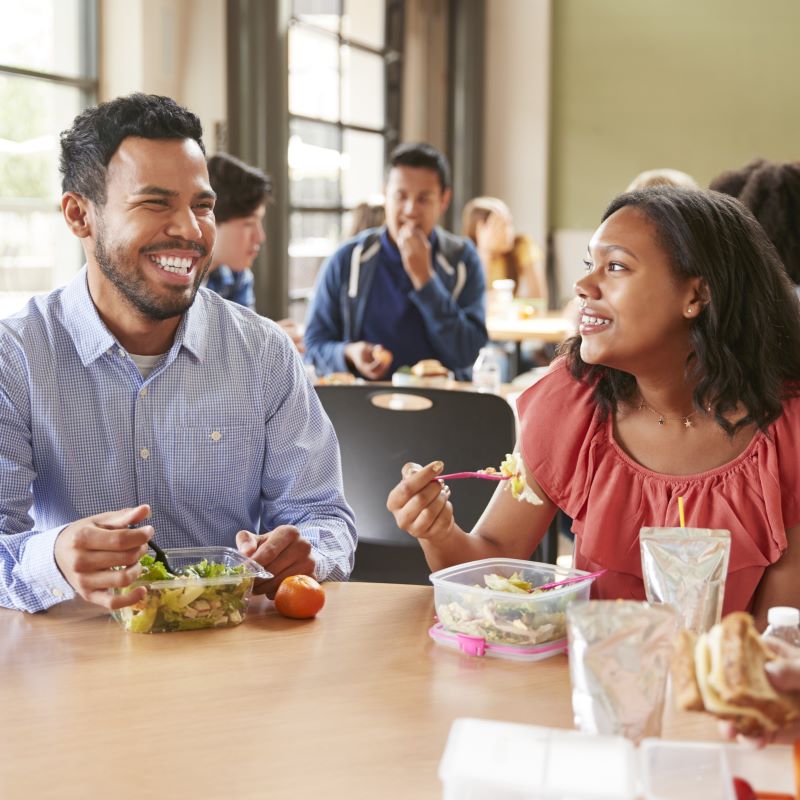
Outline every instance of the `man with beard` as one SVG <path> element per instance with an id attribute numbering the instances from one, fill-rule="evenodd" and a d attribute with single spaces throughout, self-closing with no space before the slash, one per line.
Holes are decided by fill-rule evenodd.
<path id="1" fill-rule="evenodd" d="M 284 576 L 305 573 L 322 580 L 348 578 L 355 548 L 354 518 L 343 496 L 338 448 L 333 429 L 310 386 L 295 347 L 277 325 L 200 287 L 215 243 L 214 192 L 210 186 L 198 117 L 168 98 L 136 94 L 85 110 L 61 136 L 62 211 L 68 227 L 82 242 L 87 264 L 67 286 L 31 301 L 25 309 L 0 323 L 0 606 L 35 612 L 77 595 L 106 608 L 117 608 L 143 600 L 144 588 L 113 596 L 107 590 L 129 586 L 141 572 L 139 561 L 153 536 L 161 547 L 234 545 L 266 567 L 275 577 L 255 588 L 272 597 Z"/>

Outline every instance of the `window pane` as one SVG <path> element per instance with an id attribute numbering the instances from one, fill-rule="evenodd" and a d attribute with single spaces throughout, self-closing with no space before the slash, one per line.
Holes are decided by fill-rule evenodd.
<path id="1" fill-rule="evenodd" d="M 339 30 L 339 16 L 341 12 L 341 0 L 293 0 L 292 7 L 292 16 L 310 24 L 336 32 Z"/>
<path id="2" fill-rule="evenodd" d="M 352 207 L 361 202 L 371 199 L 382 192 L 384 163 L 384 140 L 382 135 L 346 130 L 344 134 L 344 146 L 342 180 L 344 205 Z"/>
<path id="3" fill-rule="evenodd" d="M 335 126 L 295 119 L 290 121 L 289 161 L 290 193 L 291 205 L 322 206 L 338 207 L 340 203 L 340 195 L 341 133 Z"/>
<path id="4" fill-rule="evenodd" d="M 342 118 L 345 123 L 380 129 L 384 127 L 385 109 L 384 92 L 385 88 L 384 67 L 384 59 L 380 56 L 348 47 L 342 47 Z"/>
<path id="5" fill-rule="evenodd" d="M 341 239 L 341 218 L 339 214 L 329 213 L 309 213 L 295 212 L 290 215 L 290 227 L 291 235 L 289 249 L 289 295 L 309 294 L 313 288 L 319 268 L 324 260 L 335 250 Z"/>
<path id="6" fill-rule="evenodd" d="M 82 61 L 82 47 L 84 36 L 81 23 L 85 18 L 86 0 L 0 0 L 0 63 L 9 66 L 47 72 L 55 72 L 71 77 L 83 77 L 86 73 L 86 68 Z"/>
<path id="7" fill-rule="evenodd" d="M 47 292 L 71 279 L 81 265 L 82 253 L 78 240 L 68 231 L 60 211 L 27 211 L 22 203 L 20 210 L 14 210 L 14 203 L 0 200 L 0 318 L 22 306 L 30 295 Z"/>
<path id="8" fill-rule="evenodd" d="M 68 233 L 58 210 L 60 194 L 60 176 L 58 172 L 58 133 L 66 128 L 81 108 L 81 93 L 76 89 L 23 78 L 0 76 L 0 171 L 0 291 L 26 291 L 32 293 L 46 291 L 69 280 L 80 265 L 80 251 L 73 237 Z"/>
<path id="9" fill-rule="evenodd" d="M 333 37 L 306 29 L 299 25 L 292 25 L 289 30 L 289 112 L 338 122 L 339 114 L 338 41 Z"/>
<path id="10" fill-rule="evenodd" d="M 385 32 L 385 4 L 379 0 L 344 0 L 344 13 L 342 21 L 342 32 L 345 38 L 380 49 L 384 48 Z"/>

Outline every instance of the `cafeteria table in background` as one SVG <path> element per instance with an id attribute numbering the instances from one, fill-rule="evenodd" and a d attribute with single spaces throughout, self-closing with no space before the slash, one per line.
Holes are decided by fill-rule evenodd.
<path id="1" fill-rule="evenodd" d="M 361 583 L 325 584 L 327 603 L 315 620 L 295 621 L 279 617 L 266 599 L 256 600 L 242 625 L 231 629 L 146 635 L 124 632 L 102 609 L 74 600 L 35 615 L 0 608 L 0 702 L 4 721 L 0 734 L 0 796 L 5 800 L 65 800 L 112 797 L 116 800 L 163 798 L 262 800 L 311 794 L 331 800 L 368 798 L 430 800 L 442 796 L 437 770 L 452 722 L 458 717 L 476 717 L 567 728 L 573 727 L 567 658 L 563 655 L 531 663 L 465 656 L 432 643 L 427 633 L 434 617 L 432 587 Z M 715 726 L 703 715 L 669 712 L 664 733 L 671 739 L 717 739 Z"/>
<path id="2" fill-rule="evenodd" d="M 511 342 L 515 344 L 514 354 L 510 368 L 510 377 L 517 375 L 521 361 L 521 345 L 523 341 L 537 340 L 549 344 L 559 344 L 569 336 L 575 333 L 574 322 L 557 311 L 527 318 L 520 318 L 513 316 L 488 316 L 486 325 L 490 340 L 494 342 Z"/>

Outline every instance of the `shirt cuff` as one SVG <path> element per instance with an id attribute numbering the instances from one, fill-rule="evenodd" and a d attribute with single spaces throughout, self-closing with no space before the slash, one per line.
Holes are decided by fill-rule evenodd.
<path id="1" fill-rule="evenodd" d="M 54 553 L 55 540 L 67 525 L 32 534 L 26 542 L 20 565 L 21 569 L 20 574 L 23 582 L 27 584 L 43 609 L 74 598 L 76 594 L 74 589 L 63 576 L 56 563 Z"/>

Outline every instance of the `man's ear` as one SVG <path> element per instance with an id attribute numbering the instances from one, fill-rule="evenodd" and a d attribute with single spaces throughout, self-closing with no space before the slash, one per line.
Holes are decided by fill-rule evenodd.
<path id="1" fill-rule="evenodd" d="M 61 199 L 61 210 L 68 227 L 75 236 L 79 238 L 86 238 L 92 235 L 92 231 L 90 209 L 90 201 L 75 192 L 65 192 Z"/>
<path id="2" fill-rule="evenodd" d="M 440 215 L 443 215 L 447 210 L 450 204 L 452 196 L 452 191 L 449 187 L 442 192 L 442 204 L 441 208 Z"/>

